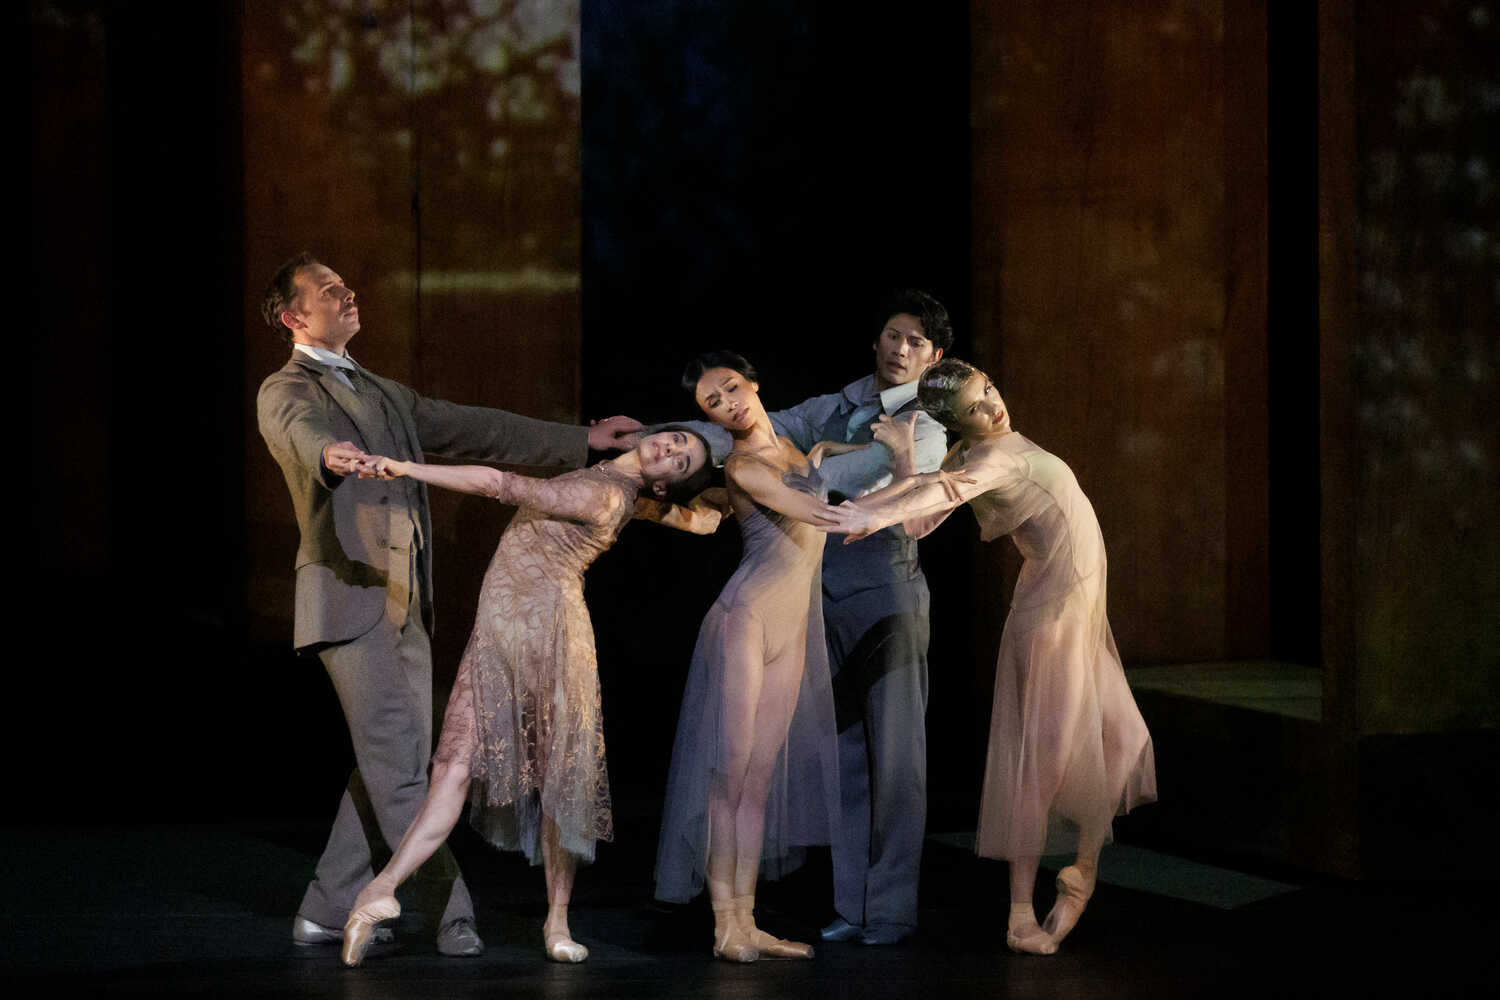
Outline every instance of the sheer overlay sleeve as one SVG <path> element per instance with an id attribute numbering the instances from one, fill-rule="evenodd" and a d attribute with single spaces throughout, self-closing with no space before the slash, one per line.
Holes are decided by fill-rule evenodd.
<path id="1" fill-rule="evenodd" d="M 1035 491 L 1029 490 L 1025 457 L 997 442 L 985 442 L 962 454 L 955 449 L 945 461 L 942 472 L 912 477 L 859 501 L 857 505 L 868 510 L 882 524 L 906 522 L 918 537 L 930 531 L 957 506 L 984 498 L 983 535 L 987 539 L 1008 533 L 1039 510 L 1039 502 L 1032 500 Z"/>

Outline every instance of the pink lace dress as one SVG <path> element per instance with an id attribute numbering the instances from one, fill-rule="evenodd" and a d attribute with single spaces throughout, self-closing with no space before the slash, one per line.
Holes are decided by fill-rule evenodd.
<path id="1" fill-rule="evenodd" d="M 506 477 L 511 494 L 499 498 L 521 506 L 502 537 L 482 583 L 475 625 L 452 689 L 434 761 L 467 762 L 471 771 L 470 821 L 484 838 L 498 849 L 522 851 L 533 864 L 540 864 L 540 819 L 550 817 L 559 828 L 561 845 L 585 863 L 592 860 L 597 840 L 611 841 L 613 832 L 594 635 L 583 593 L 583 572 L 610 546 L 633 515 L 638 488 L 606 462 L 547 480 Z"/>

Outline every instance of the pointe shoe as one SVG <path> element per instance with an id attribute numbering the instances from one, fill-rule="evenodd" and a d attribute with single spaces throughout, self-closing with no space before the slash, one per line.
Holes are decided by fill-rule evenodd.
<path id="1" fill-rule="evenodd" d="M 756 927 L 753 917 L 753 895 L 735 896 L 735 913 L 740 927 L 747 935 L 751 943 L 764 958 L 811 959 L 814 955 L 814 950 L 811 945 L 778 938 Z"/>
<path id="2" fill-rule="evenodd" d="M 759 950 L 750 943 L 747 936 L 736 927 L 716 934 L 713 956 L 731 962 L 742 963 L 756 962 L 761 956 Z"/>
<path id="3" fill-rule="evenodd" d="M 1008 948 L 1014 952 L 1026 954 L 1051 955 L 1057 951 L 1057 943 L 1038 925 L 1034 918 L 1008 928 L 1006 940 Z"/>
<path id="4" fill-rule="evenodd" d="M 547 957 L 552 961 L 563 963 L 581 963 L 587 959 L 589 952 L 586 947 L 572 939 L 567 927 L 563 925 L 561 929 L 551 930 L 544 926 L 544 950 Z"/>
<path id="5" fill-rule="evenodd" d="M 764 931 L 757 929 L 752 938 L 763 958 L 810 959 L 814 958 L 814 948 L 810 944 L 777 938 Z"/>
<path id="6" fill-rule="evenodd" d="M 294 918 L 292 932 L 292 941 L 295 946 L 305 947 L 341 944 L 344 937 L 342 927 L 336 926 L 331 927 L 316 923 L 299 914 Z M 387 944 L 394 940 L 394 934 L 390 927 L 376 927 L 373 936 L 374 944 Z"/>
<path id="7" fill-rule="evenodd" d="M 1058 943 L 1074 928 L 1092 895 L 1097 879 L 1097 870 L 1091 878 L 1076 866 L 1067 866 L 1060 871 L 1056 881 L 1057 898 L 1043 925 L 1043 929 Z"/>
<path id="8" fill-rule="evenodd" d="M 346 966 L 355 967 L 361 963 L 377 932 L 376 924 L 382 921 L 394 919 L 401 914 L 401 906 L 394 896 L 382 896 L 358 907 L 351 913 L 344 926 L 341 959 Z"/>
<path id="9" fill-rule="evenodd" d="M 712 902 L 715 918 L 715 928 L 713 952 L 714 957 L 732 962 L 745 963 L 757 961 L 760 957 L 759 952 L 735 918 L 734 902 L 726 900 Z"/>

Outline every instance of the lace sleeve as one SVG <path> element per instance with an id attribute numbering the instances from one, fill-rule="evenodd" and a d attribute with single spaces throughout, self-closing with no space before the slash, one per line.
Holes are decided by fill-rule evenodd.
<path id="1" fill-rule="evenodd" d="M 548 516 L 581 523 L 606 524 L 616 518 L 629 499 L 622 487 L 583 474 L 570 474 L 546 480 L 505 472 L 486 466 L 462 465 L 431 465 L 420 463 L 395 462 L 376 455 L 369 463 L 383 473 L 404 475 L 441 488 L 488 497 L 506 503 L 532 508 Z"/>
<path id="2" fill-rule="evenodd" d="M 495 474 L 494 487 L 485 494 L 506 503 L 527 507 L 552 517 L 583 523 L 607 524 L 617 517 L 626 500 L 622 490 L 616 486 L 581 476 L 565 476 L 554 479 L 539 479 L 514 473 L 493 470 Z"/>

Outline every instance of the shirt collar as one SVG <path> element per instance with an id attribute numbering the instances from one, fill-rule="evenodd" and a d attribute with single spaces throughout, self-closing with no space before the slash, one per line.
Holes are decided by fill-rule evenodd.
<path id="1" fill-rule="evenodd" d="M 918 389 L 918 380 L 914 379 L 910 382 L 883 390 L 879 394 L 882 407 L 886 414 L 894 414 L 904 406 L 911 402 L 916 397 Z"/>
<path id="2" fill-rule="evenodd" d="M 846 386 L 843 391 L 844 396 L 851 406 L 857 408 L 874 404 L 878 402 L 884 413 L 893 415 L 914 399 L 917 393 L 918 383 L 916 379 L 904 384 L 888 388 L 877 392 L 875 388 L 875 376 L 871 374 Z"/>
<path id="3" fill-rule="evenodd" d="M 336 354 L 326 349 L 317 346 L 299 343 L 293 343 L 294 349 L 322 364 L 332 367 L 358 371 L 358 366 L 350 358 Z"/>

